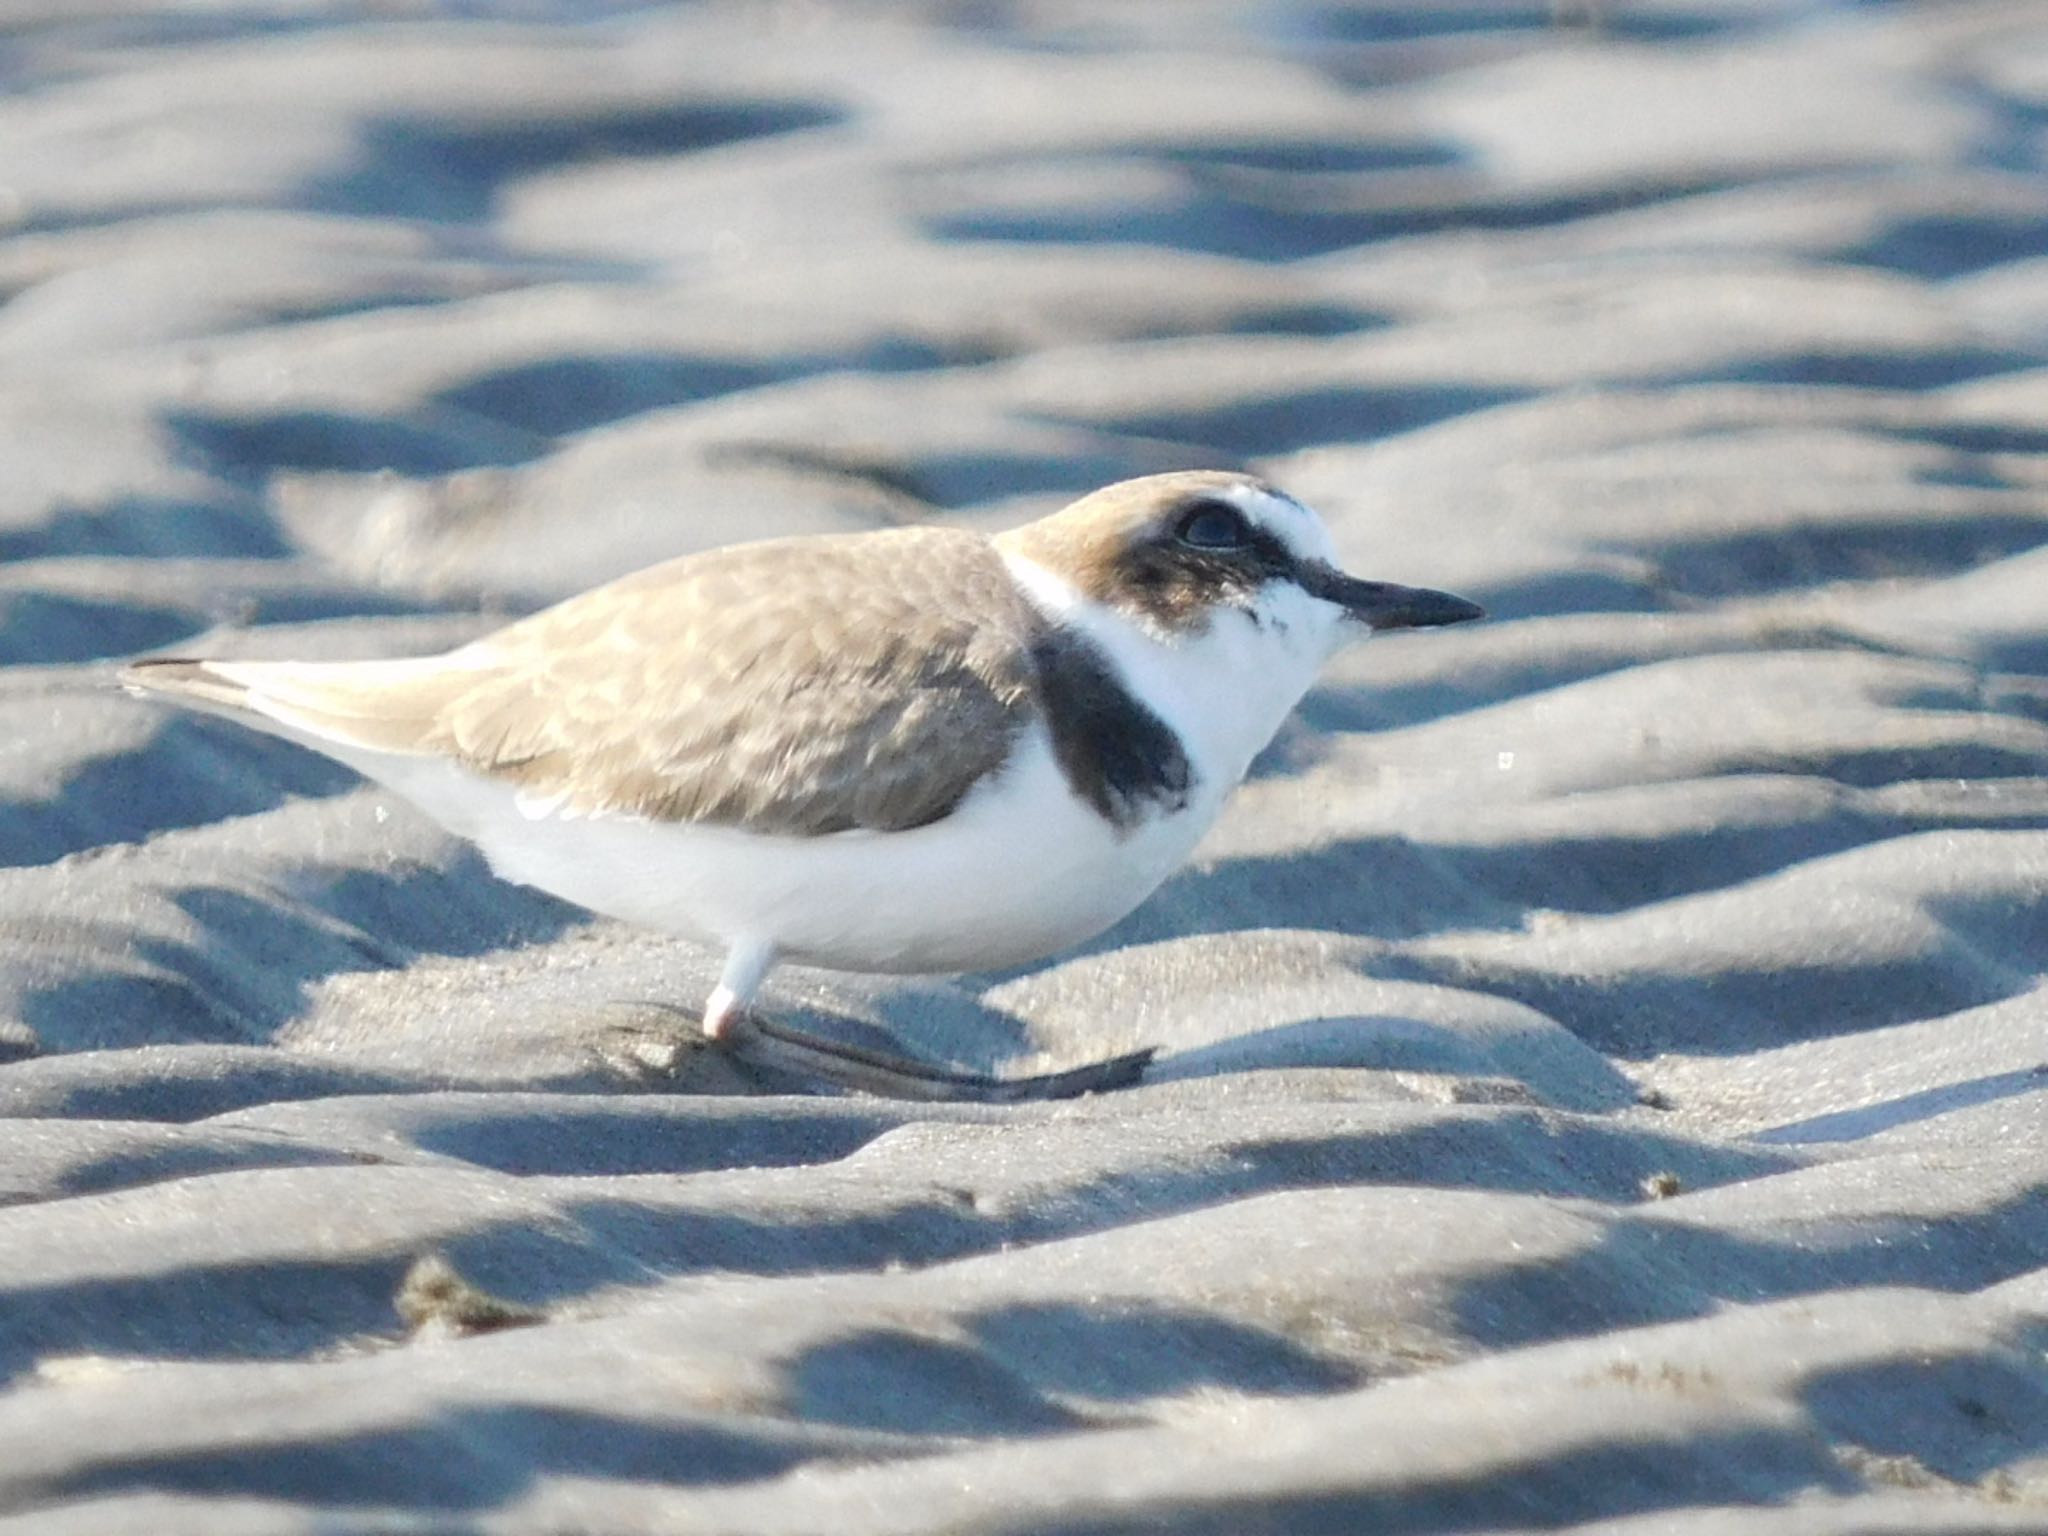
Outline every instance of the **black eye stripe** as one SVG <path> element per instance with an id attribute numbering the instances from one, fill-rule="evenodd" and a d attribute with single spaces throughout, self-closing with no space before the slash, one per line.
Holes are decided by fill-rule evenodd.
<path id="1" fill-rule="evenodd" d="M 1301 561 L 1289 545 L 1235 505 L 1216 495 L 1191 497 L 1175 506 L 1170 515 L 1124 549 L 1115 564 L 1114 600 L 1172 631 L 1201 630 L 1217 607 L 1254 611 L 1261 591 L 1271 582 L 1299 580 Z M 1184 537 L 1190 517 L 1212 509 L 1233 518 L 1236 541 L 1217 548 Z"/>
<path id="2" fill-rule="evenodd" d="M 1297 568 L 1297 561 L 1292 551 L 1275 535 L 1254 525 L 1247 551 L 1264 574 L 1271 576 L 1293 575 Z"/>

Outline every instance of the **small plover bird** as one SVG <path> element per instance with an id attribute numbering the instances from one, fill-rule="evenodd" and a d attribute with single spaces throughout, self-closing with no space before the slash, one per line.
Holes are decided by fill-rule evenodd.
<path id="1" fill-rule="evenodd" d="M 723 947 L 724 967 L 701 1020 L 710 1041 L 785 1047 L 804 1070 L 859 1088 L 929 1097 L 1034 1097 L 1083 1091 L 1133 1079 L 1149 1052 L 1042 1078 L 1004 1080 L 947 1072 L 773 1025 L 750 1008 L 764 977 L 782 959 L 849 971 L 933 974 L 1029 963 L 1094 936 L 1130 912 L 1180 866 L 1336 648 L 1368 632 L 1478 619 L 1478 606 L 1448 594 L 1343 574 L 1324 523 L 1304 505 L 1247 474 L 1184 471 L 1113 484 L 1044 519 L 994 537 L 937 526 L 771 540 L 685 556 L 591 590 L 443 655 L 367 662 L 138 660 L 121 674 L 129 687 L 227 715 L 330 756 L 398 792 L 483 851 L 496 873 L 612 917 Z"/>

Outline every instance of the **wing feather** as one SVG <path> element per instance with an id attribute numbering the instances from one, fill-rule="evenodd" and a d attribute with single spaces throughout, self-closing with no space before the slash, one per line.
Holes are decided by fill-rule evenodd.
<path id="1" fill-rule="evenodd" d="M 903 830 L 941 819 L 1006 758 L 1014 737 L 1038 707 L 1032 641 L 1042 626 L 987 540 L 959 530 L 910 529 L 734 546 L 672 561 L 578 596 L 442 657 L 317 663 L 147 660 L 122 673 L 127 684 L 266 726 L 375 771 L 379 756 L 446 755 L 477 772 L 514 783 L 532 804 L 570 815 L 626 814 L 808 836 L 855 830 Z"/>
<path id="2" fill-rule="evenodd" d="M 446 753 L 571 814 L 620 813 L 809 836 L 856 829 L 903 830 L 942 818 L 1002 759 L 1034 705 L 1029 643 L 1034 619 L 987 541 L 960 531 L 929 529 L 740 546 L 671 562 L 545 611 L 478 644 L 480 665 L 441 703 L 419 749 Z"/>

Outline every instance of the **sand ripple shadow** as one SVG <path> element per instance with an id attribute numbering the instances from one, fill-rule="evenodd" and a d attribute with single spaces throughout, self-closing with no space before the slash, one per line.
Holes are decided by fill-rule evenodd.
<path id="1" fill-rule="evenodd" d="M 423 115 L 385 117 L 360 128 L 356 162 L 308 182 L 298 192 L 302 205 L 359 216 L 381 216 L 463 223 L 489 220 L 505 182 L 559 168 L 597 161 L 676 156 L 764 137 L 828 126 L 843 119 L 841 108 L 818 100 L 704 97 L 643 107 L 511 116 L 495 122 L 469 122 Z"/>
<path id="2" fill-rule="evenodd" d="M 35 1263 L 22 1261 L 0 1307 L 0 1373 L 15 1375 L 38 1359 L 77 1351 L 210 1360 L 299 1359 L 395 1328 L 391 1298 L 410 1256 L 433 1247 L 476 1283 L 525 1305 L 545 1308 L 604 1289 L 645 1285 L 655 1276 L 767 1277 L 919 1267 L 1100 1233 L 1284 1190 L 1400 1182 L 1628 1202 L 1652 1169 L 1672 1169 L 1694 1189 L 1796 1166 L 1785 1152 L 1725 1149 L 1587 1121 L 1516 1112 L 1454 1115 L 1434 1122 L 1344 1135 L 1245 1135 L 1220 1143 L 1208 1157 L 1080 1168 L 1012 1206 L 977 1204 L 917 1170 L 840 1209 L 828 1209 L 769 1175 L 718 1175 L 754 1180 L 762 1199 L 715 1187 L 701 1200 L 686 1181 L 646 1195 L 577 1176 L 520 1186 L 517 1197 L 462 1213 L 478 1173 L 416 1166 L 351 1169 L 318 1156 L 189 1182 L 193 1208 L 215 1212 L 190 1238 L 122 1239 L 101 1255 L 99 1275 L 38 1282 Z M 1225 1319 L 1200 1337 L 1242 1363 L 1255 1343 L 1279 1390 L 1319 1390 L 1322 1379 L 1303 1360 L 1230 1333 Z M 323 1229 L 325 1257 L 222 1259 L 224 1248 L 276 1249 L 276 1232 L 316 1206 L 334 1213 Z M 59 1200 L 7 1214 L 27 1243 L 44 1221 L 70 1232 L 85 1212 Z M 1025 1350 L 1037 1320 L 1025 1314 L 989 1322 L 985 1344 Z M 864 1144 L 871 1128 L 852 1117 L 835 1129 Z M 124 1210 L 150 1192 L 90 1197 Z M 1123 1365 L 1131 1392 L 1147 1368 Z M 660 1131 L 642 1116 L 640 1135 Z M 300 1149 L 321 1153 L 317 1135 Z"/>
<path id="3" fill-rule="evenodd" d="M 2048 1385 L 2037 1365 L 2048 1346 L 2048 1331 L 2037 1326 L 2017 1328 L 1987 1347 L 1936 1353 L 1917 1351 L 1892 1360 L 1863 1363 L 1818 1375 L 1805 1384 L 1802 1396 L 1814 1420 L 1832 1434 L 1877 1456 L 1907 1458 L 1895 1475 L 1908 1486 L 1942 1479 L 1964 1487 L 1987 1482 L 2008 1466 L 2038 1457 L 2048 1446 Z"/>
<path id="4" fill-rule="evenodd" d="M 1509 1264 L 1473 1277 L 1460 1287 L 1455 1305 L 1471 1335 L 1501 1349 L 1709 1315 L 1722 1308 L 1834 1292 L 1896 1286 L 1965 1294 L 2038 1269 L 2048 1238 L 2048 1188 L 2036 1186 L 1988 1209 L 1923 1216 L 1898 1215 L 1822 1225 L 1780 1239 L 1658 1215 L 1618 1219 L 1608 1225 L 1597 1242 L 1577 1253 L 1528 1265 Z"/>
<path id="5" fill-rule="evenodd" d="M 1365 1530 L 1387 1536 L 1497 1529 L 1504 1510 L 1541 1510 L 1546 1525 L 1645 1516 L 1691 1504 L 1770 1504 L 1817 1489 L 1846 1494 L 1858 1486 L 1851 1473 L 1827 1466 L 1808 1430 L 1788 1427 L 1691 1428 L 1681 1433 L 1640 1432 L 1625 1443 L 1598 1444 L 1516 1459 L 1513 1465 L 1439 1476 L 1419 1475 L 1396 1486 L 1320 1490 L 1291 1485 L 1261 1495 L 1149 1500 L 1112 1515 L 1093 1515 L 985 1525 L 991 1536 L 1142 1536 L 1169 1530 L 1180 1536 L 1246 1536 L 1250 1533 L 1298 1533 L 1302 1536 L 1344 1536 Z"/>
<path id="6" fill-rule="evenodd" d="M 188 938 L 128 934 L 119 963 L 84 966 L 21 994 L 20 1016 L 51 1049 L 66 1051 L 143 1043 L 264 1042 L 299 1015 L 317 984 L 340 973 L 395 968 L 422 954 L 477 956 L 556 937 L 588 920 L 583 913 L 560 902 L 485 879 L 481 857 L 464 849 L 446 869 L 416 868 L 397 874 L 349 869 L 296 896 L 215 885 L 188 885 L 167 892 L 170 902 L 198 926 Z"/>
<path id="7" fill-rule="evenodd" d="M 771 1420 L 750 1424 L 736 1416 L 659 1418 L 529 1403 L 445 1406 L 404 1427 L 321 1437 L 304 1436 L 101 1462 L 34 1492 L 43 1497 L 84 1498 L 140 1489 L 160 1489 L 188 1495 L 241 1496 L 344 1509 L 401 1502 L 420 1510 L 452 1514 L 481 1512 L 513 1503 L 521 1493 L 556 1473 L 646 1481 L 674 1479 L 683 1468 L 693 1484 L 720 1484 L 767 1478 L 788 1470 L 812 1454 L 802 1438 Z"/>
<path id="8" fill-rule="evenodd" d="M 1211 1388 L 1293 1397 L 1345 1390 L 1362 1383 L 1358 1370 L 1311 1352 L 1277 1333 L 1198 1309 L 1128 1301 L 1112 1303 L 1023 1303 L 965 1315 L 955 1322 L 965 1339 L 927 1337 L 900 1330 L 860 1331 L 808 1349 L 784 1365 L 795 1408 L 807 1421 L 911 1435 L 1010 1436 L 1101 1426 L 1116 1405 Z M 1068 1405 L 1076 1399 L 1088 1402 L 1088 1413 Z"/>
<path id="9" fill-rule="evenodd" d="M 67 770 L 51 795 L 0 801 L 0 844 L 8 867 L 43 865 L 89 849 L 140 842 L 160 832 L 211 825 L 274 809 L 295 797 L 325 797 L 342 794 L 362 782 L 352 771 L 313 753 L 281 750 L 275 743 L 247 732 L 221 729 L 196 717 L 173 716 L 140 748 L 81 760 Z"/>

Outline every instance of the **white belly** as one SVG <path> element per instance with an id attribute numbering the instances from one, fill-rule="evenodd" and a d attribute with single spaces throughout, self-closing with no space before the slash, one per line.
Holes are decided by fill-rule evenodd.
<path id="1" fill-rule="evenodd" d="M 1121 834 L 1068 792 L 1042 728 L 1032 727 L 1006 772 L 983 784 L 944 820 L 905 832 L 850 832 L 817 837 L 763 836 L 728 827 L 655 822 L 627 817 L 570 818 L 526 813 L 512 789 L 437 760 L 351 757 L 355 765 L 414 800 L 450 829 L 477 842 L 497 872 L 609 916 L 710 942 L 766 941 L 788 958 L 854 971 L 931 972 L 983 969 L 1026 963 L 1087 939 L 1129 913 L 1183 862 L 1216 815 L 1228 786 L 1203 784 L 1186 811 L 1149 819 Z"/>

